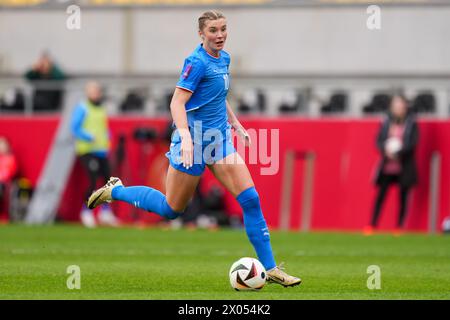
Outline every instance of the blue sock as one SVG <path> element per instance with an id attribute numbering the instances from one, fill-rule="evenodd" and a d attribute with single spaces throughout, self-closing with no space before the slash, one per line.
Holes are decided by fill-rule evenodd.
<path id="1" fill-rule="evenodd" d="M 140 186 L 126 187 L 118 186 L 113 188 L 111 195 L 114 200 L 120 200 L 126 202 L 146 211 L 153 212 L 165 218 L 172 219 L 179 217 L 180 213 L 173 210 L 167 203 L 165 195 L 159 191 L 150 187 Z"/>
<path id="2" fill-rule="evenodd" d="M 255 250 L 260 261 L 267 270 L 273 269 L 276 265 L 271 248 L 269 231 L 261 209 L 259 196 L 255 188 L 256 187 L 250 187 L 239 194 L 236 198 L 243 210 L 244 222 L 247 235 Z"/>

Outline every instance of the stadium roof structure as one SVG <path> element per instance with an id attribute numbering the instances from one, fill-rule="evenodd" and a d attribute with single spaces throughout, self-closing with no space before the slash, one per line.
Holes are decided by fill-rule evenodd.
<path id="1" fill-rule="evenodd" d="M 433 5 L 450 5 L 450 1 L 446 0 L 0 0 L 0 8 L 64 8 L 71 4 L 75 4 L 87 8 L 132 7 L 136 6 L 152 8 L 161 7 L 189 7 L 196 6 L 209 7 L 244 6 L 262 6 L 266 7 L 275 6 L 332 6 L 377 5 L 418 5 L 422 6 Z"/>

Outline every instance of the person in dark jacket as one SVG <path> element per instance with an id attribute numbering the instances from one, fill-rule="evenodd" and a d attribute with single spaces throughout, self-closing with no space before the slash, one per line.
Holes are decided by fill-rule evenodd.
<path id="1" fill-rule="evenodd" d="M 25 73 L 25 78 L 30 81 L 34 85 L 33 102 L 33 111 L 56 111 L 60 109 L 64 92 L 62 86 L 62 81 L 66 79 L 66 76 L 60 68 L 52 60 L 48 53 L 44 52 L 30 70 Z"/>
<path id="2" fill-rule="evenodd" d="M 399 184 L 399 193 L 400 203 L 399 212 L 396 229 L 396 233 L 400 233 L 400 231 L 403 227 L 407 211 L 407 202 L 409 191 L 417 182 L 417 170 L 415 160 L 415 150 L 418 140 L 418 127 L 414 116 L 410 110 L 407 99 L 401 95 L 394 95 L 391 101 L 389 113 L 386 119 L 383 123 L 377 137 L 377 147 L 382 155 L 382 159 L 379 165 L 376 177 L 375 182 L 378 187 L 378 193 L 375 203 L 372 217 L 370 225 L 365 228 L 364 233 L 371 234 L 377 226 L 379 219 L 382 207 L 388 188 L 394 184 Z"/>

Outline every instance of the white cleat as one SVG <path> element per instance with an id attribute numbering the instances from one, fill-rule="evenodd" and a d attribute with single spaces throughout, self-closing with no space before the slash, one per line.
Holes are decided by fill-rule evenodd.
<path id="1" fill-rule="evenodd" d="M 270 283 L 276 283 L 284 286 L 285 287 L 289 287 L 298 285 L 301 283 L 301 279 L 290 275 L 283 271 L 282 263 L 280 266 L 278 266 L 268 271 L 267 272 L 267 281 Z"/>
<path id="2" fill-rule="evenodd" d="M 111 177 L 107 183 L 102 187 L 93 192 L 89 198 L 87 202 L 87 205 L 89 209 L 93 209 L 98 206 L 105 203 L 109 203 L 113 200 L 111 194 L 113 188 L 117 186 L 123 186 L 123 185 L 120 179 L 115 177 Z"/>

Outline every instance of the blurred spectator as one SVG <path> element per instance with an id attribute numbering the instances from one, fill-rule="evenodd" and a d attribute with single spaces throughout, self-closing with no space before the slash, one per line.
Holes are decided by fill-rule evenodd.
<path id="1" fill-rule="evenodd" d="M 418 126 L 405 98 L 400 95 L 395 95 L 392 99 L 390 105 L 390 111 L 387 118 L 382 125 L 377 138 L 377 146 L 382 155 L 382 160 L 379 166 L 376 179 L 376 183 L 379 189 L 374 208 L 371 224 L 364 229 L 366 234 L 371 234 L 376 227 L 378 222 L 383 202 L 387 191 L 390 185 L 394 184 L 398 184 L 400 188 L 399 198 L 400 202 L 399 213 L 397 223 L 396 233 L 400 233 L 400 229 L 403 227 L 407 211 L 407 201 L 409 190 L 417 181 L 417 171 L 415 161 L 415 149 L 418 139 Z"/>
<path id="2" fill-rule="evenodd" d="M 9 214 L 9 222 L 15 222 L 24 221 L 28 208 L 30 204 L 33 193 L 33 188 L 30 180 L 25 177 L 18 177 L 11 185 L 10 195 Z"/>
<path id="3" fill-rule="evenodd" d="M 0 137 L 0 213 L 5 212 L 9 193 L 8 191 L 11 183 L 15 177 L 17 172 L 17 163 L 16 158 L 11 151 L 9 143 L 7 139 L 3 137 Z"/>
<path id="4" fill-rule="evenodd" d="M 52 111 L 60 109 L 63 92 L 61 85 L 62 80 L 66 79 L 65 75 L 62 71 L 52 60 L 48 54 L 44 52 L 40 57 L 33 65 L 31 69 L 26 72 L 25 77 L 34 83 L 35 88 L 33 96 L 33 109 L 36 111 Z M 36 81 L 52 81 L 45 83 L 36 83 Z"/>
<path id="5" fill-rule="evenodd" d="M 107 115 L 106 111 L 102 104 L 103 96 L 102 89 L 98 83 L 91 81 L 86 86 L 86 92 L 87 100 L 78 104 L 73 112 L 71 126 L 72 132 L 76 140 L 75 145 L 76 152 L 89 177 L 90 184 L 85 193 L 86 200 L 96 188 L 98 179 L 100 176 L 105 184 L 110 176 L 110 168 L 107 157 L 110 146 L 110 138 Z M 118 222 L 109 205 L 106 204 L 100 208 L 99 223 L 110 225 L 117 225 Z M 97 225 L 93 212 L 83 204 L 81 215 L 81 220 L 84 225 L 88 227 L 94 227 Z"/>

